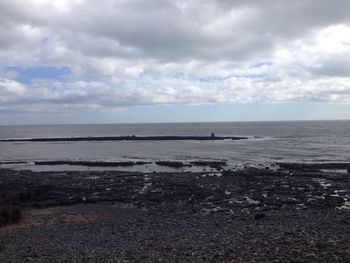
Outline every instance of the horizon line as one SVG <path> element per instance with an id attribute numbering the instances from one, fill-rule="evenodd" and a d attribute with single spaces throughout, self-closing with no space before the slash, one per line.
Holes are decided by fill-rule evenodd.
<path id="1" fill-rule="evenodd" d="M 93 123 L 35 123 L 29 124 L 31 123 L 21 124 L 0 124 L 0 127 L 17 126 L 49 126 L 72 125 L 126 125 L 149 124 L 189 124 L 194 123 L 192 124 L 209 123 L 251 123 L 255 122 L 259 123 L 266 122 L 321 122 L 344 121 L 350 121 L 350 119 L 292 119 L 288 120 L 284 119 L 285 120 L 241 120 L 237 121 L 233 120 L 227 121 L 183 121 L 165 122 L 159 121 L 161 122 L 105 122 L 97 123 L 99 122 Z"/>

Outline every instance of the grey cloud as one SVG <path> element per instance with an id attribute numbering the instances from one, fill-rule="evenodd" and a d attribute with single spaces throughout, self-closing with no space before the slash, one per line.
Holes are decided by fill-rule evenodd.
<path id="1" fill-rule="evenodd" d="M 311 72 L 316 75 L 323 76 L 329 76 L 346 77 L 350 77 L 350 58 L 348 53 L 348 56 L 332 56 L 319 61 L 319 64 L 312 67 L 311 68 Z"/>
<path id="2" fill-rule="evenodd" d="M 149 1 L 133 1 L 91 1 L 84 4 L 73 6 L 70 12 L 61 14 L 57 13 L 42 15 L 42 11 L 37 8 L 29 12 L 30 7 L 18 1 L 3 1 L 1 9 L 4 15 L 18 23 L 28 23 L 40 27 L 48 27 L 54 30 L 85 34 L 91 36 L 90 42 L 104 42 L 103 38 L 108 38 L 120 45 L 121 51 L 127 54 L 129 49 L 138 50 L 140 56 L 163 60 L 186 59 L 220 59 L 224 58 L 237 59 L 244 59 L 252 53 L 267 52 L 273 48 L 276 40 L 280 41 L 303 37 L 306 32 L 325 25 L 344 22 L 349 20 L 348 12 L 350 5 L 348 1 L 304 1 L 161 1 L 157 0 Z M 206 29 L 224 17 L 229 20 L 211 32 Z M 70 37 L 62 40 L 71 46 Z M 181 3 L 186 3 L 185 7 L 180 9 Z M 97 49 L 90 49 L 93 55 Z M 244 15 L 238 15 L 241 10 Z M 229 18 L 232 13 L 232 22 Z M 98 53 L 103 53 L 103 49 Z"/>
<path id="3" fill-rule="evenodd" d="M 98 8 L 92 9 L 86 15 L 82 9 L 82 17 L 90 17 L 92 20 L 84 20 L 81 24 L 86 32 L 96 35 L 101 35 L 117 40 L 124 45 L 133 47 L 142 51 L 144 55 L 163 60 L 167 58 L 172 60 L 176 58 L 195 59 L 220 59 L 231 54 L 230 59 L 236 59 L 245 58 L 244 53 L 248 56 L 253 52 L 258 54 L 257 50 L 264 52 L 270 51 L 277 40 L 281 43 L 295 39 L 302 38 L 304 34 L 326 25 L 341 23 L 349 20 L 348 12 L 350 5 L 348 1 L 337 1 L 333 2 L 325 1 L 308 1 L 245 1 L 224 10 L 217 9 L 221 1 L 204 1 L 209 4 L 209 8 L 197 8 L 202 5 L 195 0 L 197 9 L 192 8 L 192 13 L 181 12 L 175 5 L 163 1 L 161 8 L 157 8 L 158 2 L 140 1 L 129 1 L 118 8 L 116 12 L 113 8 L 101 17 Z M 206 28 L 220 19 L 231 16 L 229 12 L 233 13 L 233 21 L 228 21 L 211 32 L 207 32 Z M 245 14 L 239 17 L 240 10 Z"/>
<path id="4" fill-rule="evenodd" d="M 71 10 L 66 13 L 56 13 L 49 9 L 46 15 L 37 7 L 30 11 L 30 1 L 27 5 L 20 1 L 3 1 L 0 5 L 3 14 L 9 22 L 31 24 L 38 27 L 47 27 L 56 32 L 63 32 L 60 40 L 74 50 L 79 50 L 77 43 L 82 43 L 82 51 L 90 55 L 94 54 L 107 56 L 113 55 L 130 57 L 130 54 L 136 54 L 140 57 L 144 57 L 168 61 L 185 59 L 208 60 L 234 59 L 239 60 L 259 54 L 266 54 L 273 49 L 277 40 L 281 43 L 288 40 L 302 38 L 305 33 L 320 27 L 331 24 L 342 23 L 349 20 L 348 12 L 350 5 L 349 1 L 342 0 L 330 1 L 224 1 L 162 1 L 158 0 L 148 1 L 91 1 L 81 4 L 73 5 Z M 211 32 L 208 28 L 225 17 L 227 21 L 217 26 Z M 89 39 L 73 37 L 69 35 L 90 35 Z M 88 47 L 86 42 L 97 43 Z M 64 31 L 72 33 L 64 37 Z"/>
<path id="5" fill-rule="evenodd" d="M 318 33 L 324 29 L 332 26 L 343 25 L 342 31 L 337 35 L 346 35 L 342 43 L 350 43 L 350 2 L 343 0 L 298 1 L 206 0 L 129 0 L 73 1 L 56 0 L 38 1 L 2 0 L 0 4 L 0 67 L 17 66 L 50 65 L 68 67 L 73 73 L 68 79 L 55 82 L 29 83 L 24 86 L 12 80 L 9 74 L 0 74 L 0 106 L 18 108 L 15 104 L 32 109 L 43 109 L 43 105 L 57 109 L 61 104 L 63 108 L 113 108 L 153 104 L 195 104 L 260 101 L 268 102 L 283 101 L 331 101 L 348 102 L 350 62 L 347 58 L 350 53 L 350 46 L 344 44 L 344 50 L 340 51 L 335 48 L 330 53 L 319 47 Z M 262 67 L 250 67 L 250 65 L 268 62 Z"/>

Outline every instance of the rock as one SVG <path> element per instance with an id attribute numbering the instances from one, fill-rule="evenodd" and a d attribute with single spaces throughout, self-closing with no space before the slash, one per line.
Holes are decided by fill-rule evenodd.
<path id="1" fill-rule="evenodd" d="M 219 169 L 223 167 L 221 166 L 226 166 L 226 161 L 193 161 L 189 163 L 193 164 L 191 165 L 200 166 L 210 166 L 208 167 Z"/>
<path id="2" fill-rule="evenodd" d="M 228 139 L 237 140 L 248 139 L 248 137 L 228 136 L 217 136 L 216 137 L 214 133 L 214 137 L 210 136 L 134 136 L 136 135 L 128 136 L 113 136 L 91 137 L 66 137 L 58 138 L 60 137 L 54 138 L 38 138 L 16 139 L 0 139 L 0 142 L 49 142 L 70 141 L 128 141 L 168 141 L 179 140 L 183 141 L 188 140 L 197 140 L 201 141 L 206 140 L 223 140 Z"/>
<path id="3" fill-rule="evenodd" d="M 76 161 L 65 160 L 61 161 L 38 161 L 34 162 L 36 166 L 37 165 L 80 165 L 90 167 L 123 167 L 137 165 L 143 165 L 148 164 L 151 162 L 136 161 L 138 162 L 130 161 L 109 162 L 101 161 Z"/>
<path id="4" fill-rule="evenodd" d="M 1 226 L 19 221 L 21 218 L 21 212 L 19 208 L 17 207 L 3 207 L 1 208 L 0 209 L 0 226 Z"/>
<path id="5" fill-rule="evenodd" d="M 33 192 L 31 191 L 26 191 L 28 192 L 24 192 L 20 193 L 20 202 L 23 203 L 27 202 L 32 200 L 33 196 Z"/>
<path id="6" fill-rule="evenodd" d="M 344 204 L 345 202 L 343 197 L 337 196 L 326 195 L 324 200 L 323 200 L 325 205 L 328 206 L 340 206 Z"/>
<path id="7" fill-rule="evenodd" d="M 259 220 L 266 217 L 267 216 L 263 213 L 260 213 L 256 214 L 253 216 L 254 220 Z"/>
<path id="8" fill-rule="evenodd" d="M 176 161 L 156 161 L 158 162 L 154 162 L 158 165 L 162 166 L 166 166 L 175 168 L 179 168 L 185 166 L 184 163 Z"/>

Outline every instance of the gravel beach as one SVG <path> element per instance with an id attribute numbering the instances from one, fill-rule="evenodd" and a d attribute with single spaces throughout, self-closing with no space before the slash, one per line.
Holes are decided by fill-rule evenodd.
<path id="1" fill-rule="evenodd" d="M 106 171 L 42 172 L 0 170 L 1 202 L 0 227 L 0 262 L 350 262 L 350 256 L 350 178 L 348 173 L 307 169 L 296 165 L 274 171 L 270 169 L 250 169 L 212 173 L 138 173 Z"/>

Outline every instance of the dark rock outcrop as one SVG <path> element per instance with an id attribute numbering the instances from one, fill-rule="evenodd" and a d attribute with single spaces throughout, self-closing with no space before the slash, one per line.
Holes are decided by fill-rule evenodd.
<path id="1" fill-rule="evenodd" d="M 138 165 L 143 165 L 148 164 L 151 162 L 136 161 L 138 162 L 130 161 L 111 162 L 95 161 L 77 161 L 63 160 L 61 161 L 35 161 L 34 164 L 37 165 L 79 165 L 91 167 L 122 167 Z"/>
<path id="2" fill-rule="evenodd" d="M 208 166 L 212 168 L 218 168 L 216 169 L 223 167 L 221 166 L 226 166 L 226 161 L 193 161 L 189 163 L 196 166 Z"/>
<path id="3" fill-rule="evenodd" d="M 183 162 L 175 161 L 157 161 L 155 162 L 157 165 L 170 167 L 175 168 L 180 168 L 186 166 Z"/>
<path id="4" fill-rule="evenodd" d="M 311 170 L 330 169 L 347 169 L 349 172 L 350 167 L 350 163 L 346 162 L 339 162 L 311 163 L 295 163 L 277 162 L 279 163 L 275 163 L 282 169 L 291 170 L 302 170 L 300 171 L 307 170 Z"/>
<path id="5" fill-rule="evenodd" d="M 5 225 L 13 223 L 19 221 L 21 217 L 21 211 L 19 207 L 13 206 L 4 206 L 0 207 L 0 227 Z"/>
<path id="6" fill-rule="evenodd" d="M 169 141 L 178 140 L 182 141 L 187 140 L 198 140 L 202 141 L 209 140 L 238 140 L 247 139 L 247 137 L 231 136 L 213 136 L 215 137 L 209 136 L 137 136 L 134 135 L 130 136 L 112 136 L 90 137 L 68 137 L 46 138 L 38 138 L 16 139 L 0 139 L 0 142 L 48 142 L 69 141 L 73 142 L 80 141 Z"/>
<path id="7" fill-rule="evenodd" d="M 5 191 L 1 192 L 0 197 L 0 227 L 4 225 L 5 225 L 16 222 L 21 219 L 21 210 L 20 206 L 29 199 L 30 199 L 30 193 L 25 191 L 23 191 L 25 192 L 13 190 L 15 191 Z"/>

